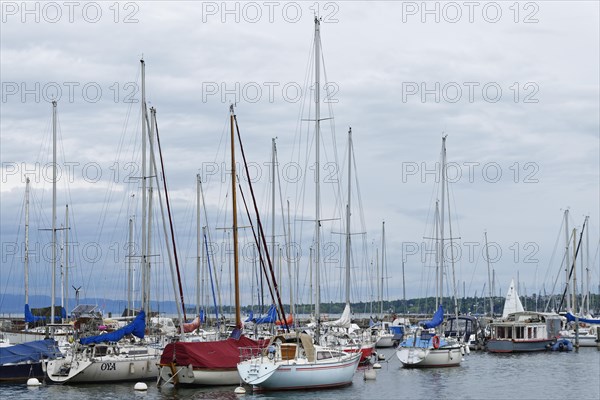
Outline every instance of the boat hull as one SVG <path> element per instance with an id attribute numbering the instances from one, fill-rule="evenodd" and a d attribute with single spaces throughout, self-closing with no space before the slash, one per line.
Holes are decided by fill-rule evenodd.
<path id="1" fill-rule="evenodd" d="M 361 357 L 357 354 L 344 360 L 327 362 L 300 363 L 296 360 L 290 360 L 284 363 L 261 362 L 260 358 L 249 360 L 238 364 L 239 375 L 245 383 L 252 385 L 254 390 L 258 391 L 281 390 L 296 390 L 330 388 L 350 385 Z"/>
<path id="2" fill-rule="evenodd" d="M 237 368 L 196 368 L 188 366 L 161 365 L 160 370 L 160 381 L 172 383 L 184 386 L 218 386 L 235 385 L 239 384 L 240 380 L 239 374 Z"/>
<path id="3" fill-rule="evenodd" d="M 104 382 L 115 382 L 136 381 L 153 380 L 158 377 L 158 369 L 157 365 L 161 355 L 157 353 L 145 356 L 135 356 L 127 357 L 111 356 L 95 358 L 78 358 L 68 357 L 49 361 L 47 365 L 47 376 L 52 382 L 64 384 L 77 383 Z"/>
<path id="4" fill-rule="evenodd" d="M 398 358 L 404 367 L 409 368 L 420 368 L 443 367 L 448 367 L 459 366 L 462 360 L 462 352 L 460 346 L 454 346 L 446 348 L 442 347 L 436 349 L 432 348 L 412 347 L 399 347 L 396 352 Z"/>
<path id="5" fill-rule="evenodd" d="M 44 380 L 46 374 L 43 368 L 42 362 L 38 362 L 34 363 L 26 363 L 2 365 L 0 367 L 0 382 L 5 382 L 18 383 L 27 382 L 28 379 L 32 378 L 36 378 L 41 381 Z"/>
<path id="6" fill-rule="evenodd" d="M 522 340 L 508 340 L 490 339 L 486 345 L 488 351 L 494 353 L 507 353 L 528 352 L 545 351 L 549 349 L 555 341 L 555 339 Z"/>

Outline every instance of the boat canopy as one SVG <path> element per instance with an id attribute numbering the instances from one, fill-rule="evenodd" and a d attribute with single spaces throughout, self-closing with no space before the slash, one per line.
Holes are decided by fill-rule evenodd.
<path id="1" fill-rule="evenodd" d="M 262 348 L 266 342 L 262 341 L 255 341 L 242 335 L 239 339 L 228 338 L 224 340 L 201 342 L 176 342 L 167 344 L 161 356 L 160 364 L 167 365 L 173 362 L 177 365 L 191 365 L 195 368 L 235 368 L 240 361 L 240 348 Z"/>
<path id="2" fill-rule="evenodd" d="M 32 341 L 5 347 L 0 347 L 0 365 L 23 363 L 36 363 L 43 359 L 54 359 L 62 356 L 61 352 L 57 349 L 56 342 L 52 339 L 46 339 L 44 340 Z"/>
<path id="3" fill-rule="evenodd" d="M 112 332 L 100 335 L 88 337 L 80 339 L 80 343 L 83 345 L 92 344 L 97 344 L 105 342 L 117 342 L 125 336 L 131 334 L 143 340 L 145 333 L 145 312 L 142 310 L 131 323 L 122 328 Z"/>

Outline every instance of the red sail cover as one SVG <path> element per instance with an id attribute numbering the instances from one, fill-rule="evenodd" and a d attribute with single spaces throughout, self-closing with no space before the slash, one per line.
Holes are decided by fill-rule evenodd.
<path id="1" fill-rule="evenodd" d="M 225 340 L 202 342 L 177 342 L 168 344 L 163 351 L 160 362 L 162 365 L 173 363 L 180 366 L 187 366 L 191 364 L 194 368 L 220 368 L 235 369 L 240 361 L 240 348 L 246 348 L 251 347 L 260 348 L 264 347 L 267 343 L 266 341 L 255 341 L 244 336 L 238 340 L 231 338 Z"/>

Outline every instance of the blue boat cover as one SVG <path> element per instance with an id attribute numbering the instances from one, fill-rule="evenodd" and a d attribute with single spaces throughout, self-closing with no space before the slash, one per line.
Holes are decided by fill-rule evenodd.
<path id="1" fill-rule="evenodd" d="M 97 344 L 105 342 L 117 342 L 125 336 L 131 334 L 143 340 L 145 333 L 145 312 L 142 310 L 131 323 L 122 328 L 112 332 L 100 335 L 88 337 L 80 339 L 80 343 L 84 345 L 91 344 Z"/>
<path id="2" fill-rule="evenodd" d="M 260 324 L 275 323 L 277 319 L 277 312 L 275 304 L 271 305 L 266 315 L 263 317 L 258 318 L 253 321 L 257 324 Z"/>
<path id="3" fill-rule="evenodd" d="M 56 343 L 53 339 L 37 340 L 20 344 L 4 347 L 0 347 L 0 366 L 7 364 L 13 364 L 29 362 L 35 363 L 40 361 L 42 359 L 53 359 L 62 356 L 56 345 Z"/>
<path id="4" fill-rule="evenodd" d="M 426 321 L 420 321 L 420 325 L 421 323 L 425 329 L 429 329 L 434 328 L 438 326 L 443 322 L 444 314 L 443 308 L 441 304 L 438 309 L 433 316 L 432 320 Z"/>
<path id="5" fill-rule="evenodd" d="M 578 321 L 582 323 L 593 324 L 600 324 L 600 319 L 594 319 L 578 317 Z M 572 313 L 568 312 L 567 311 L 566 317 L 568 322 L 571 322 L 576 320 L 576 318 Z"/>
<path id="6" fill-rule="evenodd" d="M 24 308 L 25 322 L 30 323 L 34 323 L 39 321 L 43 321 L 47 320 L 45 316 L 34 316 L 32 313 L 28 304 L 25 304 Z M 60 322 L 62 318 L 63 319 L 67 318 L 66 314 L 66 310 L 63 308 L 61 308 L 61 314 L 62 315 L 58 316 L 55 315 L 55 321 L 53 322 Z"/>

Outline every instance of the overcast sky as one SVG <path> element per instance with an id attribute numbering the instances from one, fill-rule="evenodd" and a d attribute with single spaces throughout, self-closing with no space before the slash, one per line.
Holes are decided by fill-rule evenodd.
<path id="1" fill-rule="evenodd" d="M 147 103 L 156 109 L 186 299 L 195 302 L 195 223 L 196 173 L 202 176 L 211 238 L 221 250 L 226 244 L 230 223 L 228 131 L 229 105 L 234 102 L 247 157 L 252 162 L 257 200 L 269 237 L 271 233 L 270 177 L 271 139 L 277 137 L 281 191 L 276 191 L 277 242 L 284 242 L 282 212 L 289 204 L 293 234 L 299 250 L 297 288 L 300 303 L 310 302 L 309 257 L 315 218 L 314 171 L 314 117 L 314 13 L 320 14 L 324 66 L 321 70 L 321 92 L 331 94 L 320 106 L 322 122 L 321 172 L 322 182 L 321 217 L 322 221 L 322 300 L 343 302 L 343 237 L 347 184 L 347 131 L 352 126 L 356 169 L 352 189 L 352 301 L 377 299 L 375 266 L 381 268 L 382 224 L 385 220 L 385 247 L 384 298 L 402 298 L 402 260 L 408 298 L 434 296 L 433 261 L 424 256 L 430 252 L 435 200 L 442 200 L 436 175 L 443 135 L 447 135 L 448 176 L 450 182 L 450 218 L 459 295 L 480 296 L 488 280 L 484 235 L 487 231 L 496 291 L 504 294 L 512 278 L 519 279 L 521 294 L 550 293 L 560 271 L 565 247 L 564 209 L 569 209 L 569 229 L 580 228 L 589 215 L 589 250 L 584 236 L 583 258 L 590 271 L 592 291 L 599 291 L 600 132 L 599 123 L 599 7 L 597 2 L 320 2 L 119 2 L 2 2 L 1 47 L 2 110 L 1 115 L 1 293 L 23 293 L 24 215 L 25 174 L 31 178 L 30 237 L 30 294 L 50 294 L 49 231 L 51 224 L 51 100 L 58 99 L 59 170 L 57 225 L 64 224 L 65 204 L 70 206 L 71 271 L 68 285 L 83 286 L 83 296 L 125 299 L 127 226 L 129 216 L 136 215 L 135 237 L 139 240 L 141 208 L 140 172 L 140 58 L 145 59 Z M 163 301 L 173 298 L 158 203 L 154 203 L 154 295 Z M 212 260 L 219 269 L 223 302 L 228 303 L 229 261 L 223 257 Z M 244 303 L 250 304 L 251 261 L 242 260 Z M 281 279 L 284 302 L 290 301 L 287 271 Z M 249 242 L 249 229 L 241 230 L 242 242 Z M 444 279 L 452 281 L 451 262 Z M 563 274 L 553 292 L 562 290 Z M 451 238 L 446 219 L 444 237 Z"/>

